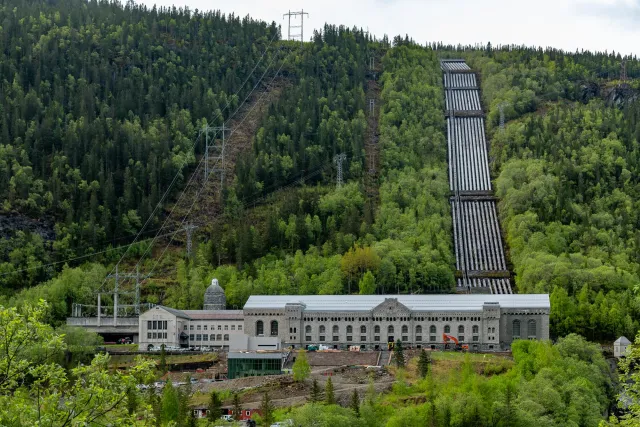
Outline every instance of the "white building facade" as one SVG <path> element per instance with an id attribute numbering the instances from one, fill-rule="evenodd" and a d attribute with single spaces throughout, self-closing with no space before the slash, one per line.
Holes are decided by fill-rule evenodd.
<path id="1" fill-rule="evenodd" d="M 386 348 L 388 342 L 400 340 L 406 345 L 425 348 L 442 349 L 445 344 L 443 335 L 453 336 L 463 345 L 469 345 L 469 349 L 481 351 L 498 351 L 510 349 L 511 343 L 517 339 L 549 340 L 549 321 L 550 303 L 548 294 L 526 295 L 521 294 L 487 295 L 452 294 L 448 295 L 380 295 L 326 296 L 251 296 L 244 307 L 244 330 L 248 335 L 279 337 L 285 345 L 300 348 L 321 344 L 340 349 L 355 345 L 372 350 Z"/>

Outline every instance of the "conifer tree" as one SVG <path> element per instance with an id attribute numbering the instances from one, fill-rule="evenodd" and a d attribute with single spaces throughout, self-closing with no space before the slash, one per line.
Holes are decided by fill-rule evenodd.
<path id="1" fill-rule="evenodd" d="M 172 384 L 170 380 L 168 380 L 164 387 L 162 397 L 162 403 L 161 418 L 164 423 L 169 423 L 173 421 L 177 421 L 179 417 L 180 403 L 178 393 L 174 386 Z"/>
<path id="2" fill-rule="evenodd" d="M 273 412 L 274 408 L 268 393 L 269 392 L 265 392 L 263 396 L 262 403 L 260 409 L 263 422 L 263 425 L 270 426 L 273 421 Z"/>
<path id="3" fill-rule="evenodd" d="M 331 405 L 336 403 L 334 392 L 334 389 L 331 378 L 330 376 L 327 380 L 325 387 L 325 402 L 327 405 Z"/>
<path id="4" fill-rule="evenodd" d="M 167 372 L 166 359 L 165 345 L 163 344 L 161 345 L 160 358 L 160 371 L 163 375 Z"/>
<path id="5" fill-rule="evenodd" d="M 222 415 L 222 402 L 219 397 L 218 393 L 215 390 L 211 392 L 209 401 L 207 409 L 207 418 L 210 422 L 214 422 L 218 420 Z"/>
<path id="6" fill-rule="evenodd" d="M 235 421 L 240 421 L 242 410 L 238 393 L 234 393 L 233 398 L 233 417 Z"/>
<path id="7" fill-rule="evenodd" d="M 351 398 L 350 407 L 353 410 L 357 417 L 360 417 L 360 399 L 356 388 L 354 390 Z"/>
<path id="8" fill-rule="evenodd" d="M 419 359 L 418 362 L 418 369 L 420 377 L 425 378 L 429 372 L 429 366 L 431 362 L 431 359 L 429 353 L 427 353 L 423 348 L 420 353 Z"/>
<path id="9" fill-rule="evenodd" d="M 322 393 L 318 384 L 317 379 L 314 378 L 313 381 L 310 397 L 311 402 L 312 402 L 316 403 L 321 401 L 322 399 Z"/>
<path id="10" fill-rule="evenodd" d="M 394 353 L 396 365 L 399 368 L 403 368 L 406 366 L 405 365 L 402 342 L 398 339 L 394 347 Z"/>

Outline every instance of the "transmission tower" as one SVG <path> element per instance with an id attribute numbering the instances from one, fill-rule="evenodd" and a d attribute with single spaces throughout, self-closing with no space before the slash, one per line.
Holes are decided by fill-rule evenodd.
<path id="1" fill-rule="evenodd" d="M 499 127 L 501 132 L 505 132 L 505 119 L 504 108 L 510 105 L 509 103 L 505 101 L 506 102 L 501 102 L 498 107 L 499 107 L 500 117 Z"/>
<path id="2" fill-rule="evenodd" d="M 346 155 L 345 153 L 341 153 L 334 156 L 334 162 L 336 163 L 337 169 L 337 179 L 336 184 L 339 189 L 342 186 L 343 182 L 343 173 L 342 164 L 346 159 Z"/>
<path id="3" fill-rule="evenodd" d="M 373 98 L 372 97 L 369 101 L 369 112 L 370 114 L 374 114 L 375 108 L 375 99 Z"/>
<path id="4" fill-rule="evenodd" d="M 283 14 L 283 18 L 288 16 L 288 40 L 300 38 L 301 44 L 304 42 L 303 27 L 304 15 L 310 15 L 302 10 L 294 12 L 289 11 L 287 14 Z M 297 19 L 299 15 L 301 20 L 299 25 L 291 25 L 291 18 Z M 292 34 L 292 28 L 295 32 L 297 28 L 301 32 Z"/>
<path id="5" fill-rule="evenodd" d="M 184 229 L 186 233 L 187 243 L 186 247 L 187 253 L 187 255 L 190 259 L 192 256 L 192 237 L 193 231 L 197 229 L 199 227 L 189 223 L 184 226 Z"/>
<path id="6" fill-rule="evenodd" d="M 139 272 L 139 268 L 137 266 L 135 274 L 123 274 L 119 273 L 118 264 L 116 265 L 114 274 L 109 274 L 106 278 L 113 278 L 115 282 L 114 284 L 113 299 L 113 327 L 117 326 L 117 321 L 119 306 L 119 295 L 124 294 L 130 294 L 130 291 L 124 292 L 120 290 L 120 281 L 123 279 L 135 279 L 135 291 L 134 289 L 135 298 L 134 309 L 136 314 L 139 314 L 140 310 L 140 280 L 142 277 Z M 101 315 L 101 293 L 98 293 L 98 323 Z"/>
<path id="7" fill-rule="evenodd" d="M 215 173 L 220 175 L 220 183 L 222 188 L 224 181 L 225 169 L 224 171 L 225 161 L 225 154 L 226 134 L 230 129 L 224 124 L 218 127 L 212 127 L 206 124 L 201 131 L 205 134 L 205 147 L 204 176 L 205 182 L 208 178 L 210 173 Z M 214 137 L 220 132 L 222 138 L 218 139 Z M 213 133 L 213 137 L 209 136 Z"/>

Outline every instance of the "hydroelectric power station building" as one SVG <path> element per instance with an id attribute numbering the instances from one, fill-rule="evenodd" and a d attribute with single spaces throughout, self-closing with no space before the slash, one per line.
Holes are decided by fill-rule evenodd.
<path id="1" fill-rule="evenodd" d="M 207 291 L 210 295 L 214 290 L 219 302 L 212 309 L 196 310 L 178 310 L 158 305 L 141 315 L 139 325 L 140 349 L 145 350 L 151 345 L 208 347 L 226 349 L 238 348 L 234 342 L 246 349 L 249 341 L 252 349 L 274 350 L 284 347 L 303 348 L 307 346 L 322 344 L 339 350 L 355 345 L 364 350 L 386 349 L 387 343 L 400 340 L 407 346 L 438 349 L 444 348 L 443 333 L 452 336 L 471 350 L 496 351 L 508 350 L 515 339 L 548 339 L 550 303 L 548 294 L 469 294 L 421 295 L 252 295 L 241 310 L 224 310 L 224 292 L 215 279 Z M 210 306 L 205 295 L 205 307 Z"/>

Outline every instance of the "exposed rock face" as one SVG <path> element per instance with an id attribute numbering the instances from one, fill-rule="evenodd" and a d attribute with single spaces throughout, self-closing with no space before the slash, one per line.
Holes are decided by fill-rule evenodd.
<path id="1" fill-rule="evenodd" d="M 640 92 L 637 90 L 632 88 L 627 85 L 621 85 L 614 87 L 605 89 L 602 96 L 605 101 L 607 105 L 611 107 L 622 108 L 627 105 L 640 99 Z"/>
<path id="2" fill-rule="evenodd" d="M 27 217 L 23 215 L 15 214 L 5 215 L 7 214 L 0 214 L 0 238 L 4 238 L 8 239 L 14 236 L 17 231 L 26 231 L 40 235 L 44 241 L 51 241 L 55 239 L 54 224 L 52 220 L 44 218 L 38 220 Z"/>
<path id="3" fill-rule="evenodd" d="M 581 85 L 581 93 L 580 98 L 583 103 L 586 103 L 592 99 L 600 96 L 600 86 L 595 82 L 586 82 Z"/>

